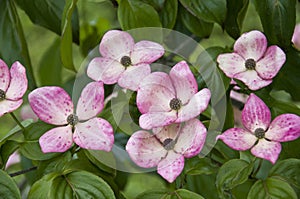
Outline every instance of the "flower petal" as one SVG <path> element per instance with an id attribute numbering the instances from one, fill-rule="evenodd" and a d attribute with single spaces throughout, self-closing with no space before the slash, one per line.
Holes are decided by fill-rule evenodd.
<path id="1" fill-rule="evenodd" d="M 11 77 L 9 86 L 6 93 L 6 98 L 9 99 L 14 100 L 18 100 L 23 97 L 23 96 L 25 93 L 26 92 L 28 83 L 26 75 L 26 71 L 24 67 L 21 63 L 17 62 L 15 62 L 12 66 L 10 70 L 10 75 Z"/>
<path id="2" fill-rule="evenodd" d="M 143 79 L 151 73 L 151 70 L 149 65 L 147 64 L 141 64 L 137 65 L 128 67 L 120 77 L 118 81 L 118 83 L 121 87 L 129 89 L 135 91 L 137 90 L 140 83 Z"/>
<path id="3" fill-rule="evenodd" d="M 92 59 L 88 66 L 87 71 L 87 75 L 92 79 L 96 81 L 102 81 L 106 84 L 112 84 L 116 83 L 125 69 L 125 67 L 118 62 L 111 59 L 101 57 L 97 57 L 93 59 Z"/>
<path id="4" fill-rule="evenodd" d="M 6 92 L 10 82 L 10 76 L 9 69 L 5 62 L 1 59 L 0 60 L 0 89 L 4 91 L 5 92 Z"/>
<path id="5" fill-rule="evenodd" d="M 217 59 L 217 61 L 219 65 L 219 67 L 226 75 L 227 76 L 231 78 L 236 74 L 240 73 L 241 72 L 246 71 L 245 63 L 245 59 L 238 54 L 236 53 L 226 53 L 224 54 L 220 54 Z"/>
<path id="6" fill-rule="evenodd" d="M 64 152 L 68 150 L 72 145 L 73 144 L 72 135 L 72 127 L 68 125 L 68 126 L 61 127 L 57 127 L 52 129 L 48 131 L 40 137 L 39 142 L 40 145 L 42 150 L 44 153 L 55 152 Z"/>
<path id="7" fill-rule="evenodd" d="M 284 52 L 277 46 L 274 45 L 269 47 L 264 55 L 264 57 L 256 63 L 256 70 L 259 75 L 262 79 L 271 79 L 275 77 L 282 66 L 285 62 L 286 60 L 286 56 Z"/>
<path id="8" fill-rule="evenodd" d="M 88 84 L 87 84 L 83 90 L 82 91 L 81 95 L 77 104 L 76 113 L 77 117 L 78 115 L 79 120 L 86 120 L 96 116 L 99 112 L 100 113 L 104 106 L 104 92 L 103 83 L 101 82 L 92 82 Z"/>
<path id="9" fill-rule="evenodd" d="M 246 103 L 242 112 L 242 122 L 245 127 L 251 132 L 254 133 L 256 129 L 261 128 L 266 131 L 271 121 L 271 114 L 269 109 L 263 101 L 258 97 L 255 94 L 251 93 Z"/>
<path id="10" fill-rule="evenodd" d="M 281 144 L 278 142 L 271 142 L 264 139 L 260 139 L 258 143 L 251 149 L 251 152 L 254 156 L 268 160 L 272 163 L 275 164 L 281 151 Z"/>
<path id="11" fill-rule="evenodd" d="M 114 138 L 113 129 L 109 122 L 101 118 L 94 118 L 82 123 L 80 122 L 75 125 L 75 131 L 73 135 L 74 142 L 79 146 L 82 148 L 94 150 L 100 150 L 109 151 L 113 148 Z"/>
<path id="12" fill-rule="evenodd" d="M 282 142 L 291 141 L 296 139 L 300 137 L 300 117 L 294 114 L 282 114 L 275 118 L 270 125 L 269 130 L 265 133 L 265 137 L 273 141 Z"/>
<path id="13" fill-rule="evenodd" d="M 133 161 L 139 166 L 145 168 L 149 168 L 157 166 L 161 160 L 163 158 L 166 156 L 167 152 L 163 147 L 160 142 L 156 139 L 154 135 L 146 131 L 137 131 L 130 137 L 126 145 L 126 150 Z"/>
<path id="14" fill-rule="evenodd" d="M 159 44 L 154 42 L 148 41 L 141 41 L 137 43 L 136 43 L 130 56 L 131 58 L 132 63 L 135 65 L 135 64 L 144 63 L 149 64 L 155 61 L 161 57 L 164 53 L 164 47 Z"/>
<path id="15" fill-rule="evenodd" d="M 152 131 L 153 133 L 156 137 L 162 143 L 167 139 L 169 138 L 173 140 L 175 140 L 176 139 L 178 134 L 179 134 L 180 128 L 180 124 L 178 123 L 176 124 L 171 124 L 166 126 L 154 128 Z"/>
<path id="16" fill-rule="evenodd" d="M 163 160 L 159 162 L 157 172 L 165 179 L 170 183 L 171 183 L 179 176 L 182 171 L 184 167 L 184 157 L 182 154 L 178 154 L 171 150 L 170 152 L 169 150 L 167 157 L 163 159 Z"/>
<path id="17" fill-rule="evenodd" d="M 139 119 L 139 124 L 141 128 L 149 130 L 150 129 L 152 129 L 156 127 L 159 127 L 168 125 L 172 123 L 177 119 L 177 115 L 175 111 L 171 111 L 169 112 L 152 112 L 144 114 L 141 115 Z"/>
<path id="18" fill-rule="evenodd" d="M 253 90 L 257 90 L 267 86 L 272 83 L 272 80 L 265 80 L 260 78 L 255 70 L 249 70 L 237 74 L 233 77 L 245 83 L 245 85 L 247 85 L 249 89 Z"/>
<path id="19" fill-rule="evenodd" d="M 266 50 L 267 46 L 267 40 L 264 34 L 259 31 L 255 30 L 243 34 L 237 39 L 234 45 L 234 51 L 243 57 L 245 60 L 251 58 L 255 60 L 256 61 L 260 59 L 262 57 Z"/>
<path id="20" fill-rule="evenodd" d="M 300 49 L 300 24 L 297 24 L 295 27 L 292 39 L 292 42 L 294 43 L 295 49 L 296 47 L 299 51 Z"/>
<path id="21" fill-rule="evenodd" d="M 126 32 L 117 30 L 110 30 L 104 35 L 101 41 L 99 48 L 101 55 L 106 58 L 110 58 L 115 60 L 118 61 L 124 56 L 129 56 L 134 47 L 134 41 L 130 34 Z"/>
<path id="22" fill-rule="evenodd" d="M 206 88 L 204 88 L 193 96 L 190 100 L 187 105 L 182 106 L 182 107 L 178 112 L 178 120 L 177 118 L 176 122 L 183 122 L 191 119 L 196 117 L 202 112 L 206 109 L 209 103 L 211 95 L 210 90 Z"/>
<path id="23" fill-rule="evenodd" d="M 23 101 L 21 98 L 20 100 L 14 101 L 8 100 L 4 100 L 0 101 L 0 117 L 7 113 L 8 113 L 12 112 L 20 107 L 23 102 Z"/>
<path id="24" fill-rule="evenodd" d="M 29 94 L 28 97 L 30 105 L 35 114 L 44 122 L 56 125 L 60 125 L 67 124 L 67 117 L 71 114 L 73 114 L 73 103 L 70 97 L 66 91 L 59 87 L 52 86 L 50 87 L 43 87 L 36 89 Z"/>
<path id="25" fill-rule="evenodd" d="M 183 104 L 186 104 L 190 99 L 198 90 L 198 86 L 195 78 L 190 69 L 188 65 L 185 61 L 180 61 L 182 62 L 177 63 L 171 70 L 169 74 L 176 92 L 176 97 L 180 99 Z"/>
<path id="26" fill-rule="evenodd" d="M 220 139 L 226 144 L 230 147 L 235 150 L 242 150 L 242 151 L 250 149 L 255 143 L 257 140 L 257 139 L 254 135 L 247 131 L 243 129 L 239 128 L 232 128 L 225 131 L 225 132 L 220 135 L 217 136 L 216 139 Z"/>
<path id="27" fill-rule="evenodd" d="M 171 79 L 170 78 L 166 73 L 160 72 L 154 72 L 147 76 L 140 84 L 137 92 L 137 96 L 136 99 L 138 108 L 141 113 L 154 112 L 166 111 L 170 111 L 171 109 L 169 104 L 171 100 L 171 99 L 175 98 L 175 91 L 172 85 Z"/>

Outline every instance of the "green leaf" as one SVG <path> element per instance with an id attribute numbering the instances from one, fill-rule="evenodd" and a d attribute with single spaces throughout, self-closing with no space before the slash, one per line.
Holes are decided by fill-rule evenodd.
<path id="1" fill-rule="evenodd" d="M 296 16 L 296 0 L 254 0 L 255 7 L 260 16 L 261 22 L 263 26 L 264 32 L 267 36 L 268 40 L 271 44 L 277 44 L 284 48 L 288 47 L 291 43 L 291 39 L 294 31 Z"/>
<path id="2" fill-rule="evenodd" d="M 155 9 L 151 6 L 139 0 L 123 0 L 119 2 L 118 13 L 118 19 L 121 26 L 123 30 L 127 30 L 142 27 L 161 27 L 161 23 L 159 19 L 159 16 Z"/>
<path id="3" fill-rule="evenodd" d="M 158 190 L 153 190 L 144 192 L 137 196 L 136 199 L 175 199 L 204 199 L 201 195 L 185 189 L 179 189 L 175 191 L 170 191 L 162 189 Z"/>
<path id="4" fill-rule="evenodd" d="M 203 0 L 180 0 L 181 4 L 195 16 L 208 22 L 215 23 L 215 22 L 223 26 L 223 24 L 225 20 L 227 10 L 226 5 L 226 0 L 209 0 L 211 1 Z"/>
<path id="5" fill-rule="evenodd" d="M 185 162 L 184 173 L 188 175 L 200 175 L 202 174 L 209 175 L 216 172 L 217 168 L 217 167 L 213 165 L 210 159 L 205 157 L 203 158 L 199 158 L 197 155 L 196 157 L 188 159 Z"/>
<path id="6" fill-rule="evenodd" d="M 0 168 L 5 168 L 7 162 L 11 154 L 13 154 L 19 147 L 19 143 L 15 141 L 11 140 L 9 140 L 5 142 L 0 148 Z"/>
<path id="7" fill-rule="evenodd" d="M 178 189 L 180 190 L 176 190 L 174 194 L 173 192 L 171 199 L 192 199 L 190 198 L 197 199 L 203 199 L 205 198 L 200 195 L 191 191 L 184 189 Z"/>
<path id="8" fill-rule="evenodd" d="M 249 193 L 247 197 L 247 199 L 251 199 L 255 198 L 259 199 L 261 198 L 280 199 L 284 198 L 293 199 L 297 199 L 297 195 L 296 194 L 292 188 L 287 182 L 271 177 L 272 178 L 268 178 L 264 181 L 262 180 L 258 180 L 251 188 Z"/>
<path id="9" fill-rule="evenodd" d="M 137 199 L 169 199 L 172 197 L 168 196 L 168 191 L 164 189 L 159 189 L 161 190 L 153 190 L 144 192 L 140 194 L 135 198 Z"/>
<path id="10" fill-rule="evenodd" d="M 20 191 L 19 190 L 16 184 L 12 178 L 5 172 L 2 170 L 0 170 L 0 194 L 1 198 L 6 199 L 21 199 Z"/>

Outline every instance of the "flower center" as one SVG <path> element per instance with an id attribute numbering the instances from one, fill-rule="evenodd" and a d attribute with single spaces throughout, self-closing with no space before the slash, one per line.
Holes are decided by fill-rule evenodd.
<path id="1" fill-rule="evenodd" d="M 163 147 L 167 150 L 172 150 L 174 148 L 175 144 L 176 143 L 172 140 L 174 139 L 168 138 L 164 140 L 163 143 Z"/>
<path id="2" fill-rule="evenodd" d="M 250 70 L 254 70 L 256 66 L 256 61 L 254 59 L 250 58 L 251 59 L 247 59 L 245 62 L 245 65 L 246 69 Z"/>
<path id="3" fill-rule="evenodd" d="M 67 123 L 73 126 L 74 126 L 79 122 L 78 118 L 79 117 L 74 114 L 70 114 L 67 118 Z"/>
<path id="4" fill-rule="evenodd" d="M 181 100 L 177 98 L 173 98 L 170 102 L 169 105 L 172 110 L 179 110 L 181 108 L 182 104 Z"/>
<path id="5" fill-rule="evenodd" d="M 4 100 L 6 96 L 5 97 L 5 92 L 4 91 L 0 89 L 0 101 Z"/>
<path id="6" fill-rule="evenodd" d="M 264 138 L 265 137 L 265 133 L 264 129 L 260 128 L 256 129 L 254 133 L 257 138 L 260 139 Z"/>
<path id="7" fill-rule="evenodd" d="M 124 56 L 120 59 L 122 60 L 120 61 L 123 66 L 126 67 L 130 66 L 132 64 L 131 59 L 129 56 Z"/>

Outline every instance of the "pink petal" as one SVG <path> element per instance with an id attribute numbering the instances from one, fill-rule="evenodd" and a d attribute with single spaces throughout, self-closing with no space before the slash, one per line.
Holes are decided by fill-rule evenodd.
<path id="1" fill-rule="evenodd" d="M 281 151 L 281 144 L 278 142 L 271 142 L 264 139 L 260 139 L 258 143 L 251 149 L 251 152 L 254 156 L 268 160 L 272 163 L 275 164 Z"/>
<path id="2" fill-rule="evenodd" d="M 0 89 L 5 92 L 6 92 L 10 82 L 10 76 L 9 69 L 5 62 L 1 59 L 0 60 Z"/>
<path id="3" fill-rule="evenodd" d="M 256 70 L 260 77 L 264 79 L 271 79 L 276 76 L 276 75 L 281 68 L 283 64 L 284 64 L 286 60 L 286 56 L 284 52 L 277 46 L 273 45 L 268 48 L 262 59 L 257 62 L 256 66 Z"/>
<path id="4" fill-rule="evenodd" d="M 135 91 L 137 90 L 140 83 L 143 79 L 151 73 L 151 70 L 149 65 L 147 64 L 141 64 L 137 65 L 128 67 L 120 77 L 118 81 L 118 83 L 121 87 L 129 89 Z"/>
<path id="5" fill-rule="evenodd" d="M 153 133 L 160 142 L 163 143 L 166 139 L 170 138 L 170 139 L 174 140 L 176 139 L 181 127 L 180 128 L 180 124 L 171 124 L 166 126 L 154 128 L 152 131 Z"/>
<path id="6" fill-rule="evenodd" d="M 64 152 L 68 150 L 72 145 L 73 142 L 72 137 L 72 127 L 68 125 L 68 126 L 61 127 L 57 127 L 52 129 L 48 131 L 40 137 L 39 142 L 40 145 L 42 150 L 44 153 L 55 152 Z"/>
<path id="7" fill-rule="evenodd" d="M 23 101 L 21 98 L 20 100 L 14 101 L 8 100 L 4 100 L 0 101 L 0 117 L 7 113 L 8 113 L 12 112 L 20 107 L 23 102 Z"/>
<path id="8" fill-rule="evenodd" d="M 177 63 L 171 70 L 169 74 L 175 89 L 176 93 L 176 97 L 180 99 L 183 104 L 187 104 L 190 99 L 198 90 L 198 86 L 196 80 L 191 71 L 188 65 L 185 61 L 180 61 L 182 62 Z"/>
<path id="9" fill-rule="evenodd" d="M 106 58 L 110 58 L 115 60 L 118 61 L 124 56 L 129 56 L 134 47 L 134 41 L 130 34 L 126 32 L 117 30 L 113 30 L 106 32 L 102 39 L 99 48 L 101 55 Z"/>
<path id="10" fill-rule="evenodd" d="M 73 114 L 73 105 L 72 101 L 70 97 L 66 91 L 59 87 L 52 86 L 50 87 L 43 87 L 36 89 L 29 94 L 28 97 L 31 107 L 35 114 L 44 122 L 56 125 L 60 125 L 67 124 L 67 117 L 71 114 Z"/>
<path id="11" fill-rule="evenodd" d="M 225 131 L 225 132 L 220 135 L 217 136 L 216 139 L 220 139 L 226 144 L 230 147 L 235 150 L 242 150 L 242 151 L 250 149 L 255 143 L 257 140 L 257 139 L 254 135 L 247 131 L 243 129 L 239 128 L 232 128 Z"/>
<path id="12" fill-rule="evenodd" d="M 149 64 L 155 61 L 161 57 L 164 53 L 164 47 L 159 44 L 154 42 L 148 41 L 141 41 L 137 43 L 136 43 L 130 57 L 131 57 L 131 60 L 134 65 L 136 64 L 143 63 Z"/>
<path id="13" fill-rule="evenodd" d="M 178 154 L 173 151 L 169 151 L 167 157 L 163 159 L 163 160 L 159 162 L 157 172 L 165 179 L 170 183 L 171 183 L 179 176 L 182 171 L 184 167 L 184 157 L 182 154 Z"/>
<path id="14" fill-rule="evenodd" d="M 249 89 L 254 90 L 252 91 L 257 90 L 267 86 L 272 83 L 272 80 L 264 80 L 260 78 L 255 70 L 249 70 L 237 74 L 233 77 L 245 83 L 245 85 L 247 85 Z"/>
<path id="15" fill-rule="evenodd" d="M 100 113 L 104 106 L 104 92 L 103 83 L 101 82 L 92 82 L 88 84 L 87 84 L 83 90 L 82 91 L 81 95 L 77 104 L 76 115 L 78 116 L 79 120 L 86 120 L 96 116 L 99 112 Z"/>
<path id="16" fill-rule="evenodd" d="M 75 131 L 73 135 L 74 142 L 79 146 L 82 148 L 94 150 L 100 150 L 109 151 L 112 149 L 114 141 L 114 137 L 113 130 L 112 126 L 105 120 L 101 118 L 94 118 L 82 123 L 80 122 L 75 125 Z"/>
<path id="17" fill-rule="evenodd" d="M 234 51 L 240 55 L 246 60 L 250 58 L 254 59 L 256 61 L 260 59 L 262 57 L 266 50 L 267 46 L 267 40 L 264 34 L 256 30 L 250 32 L 248 32 L 241 35 L 236 41 L 234 45 Z"/>
<path id="18" fill-rule="evenodd" d="M 96 81 L 102 81 L 106 84 L 112 84 L 116 83 L 125 69 L 125 67 L 118 62 L 111 59 L 101 57 L 97 57 L 93 59 L 92 59 L 88 66 L 87 71 L 87 75 L 92 79 Z"/>
<path id="19" fill-rule="evenodd" d="M 211 95 L 210 90 L 206 88 L 204 88 L 193 96 L 187 104 L 183 106 L 182 107 L 178 112 L 178 120 L 177 118 L 176 122 L 181 122 L 189 120 L 196 117 L 202 112 L 206 109 L 209 103 Z"/>
<path id="20" fill-rule="evenodd" d="M 184 155 L 184 157 L 189 158 L 199 154 L 204 145 L 206 138 L 207 131 L 204 125 L 197 119 L 192 119 L 185 123 L 181 130 L 175 146 L 174 149 L 176 152 Z"/>
<path id="21" fill-rule="evenodd" d="M 246 71 L 245 63 L 245 59 L 238 54 L 236 53 L 226 53 L 224 54 L 220 54 L 217 59 L 217 61 L 219 65 L 219 67 L 226 75 L 227 76 L 231 78 L 236 74 L 240 73 L 241 72 Z"/>
<path id="22" fill-rule="evenodd" d="M 149 130 L 150 129 L 152 129 L 156 127 L 159 127 L 168 125 L 174 122 L 177 118 L 177 116 L 176 111 L 172 111 L 168 112 L 152 112 L 141 115 L 139 119 L 139 124 L 141 128 Z"/>
<path id="23" fill-rule="evenodd" d="M 292 39 L 292 43 L 293 42 L 295 47 L 299 50 L 300 50 L 300 24 L 297 24 L 295 27 Z"/>
<path id="24" fill-rule="evenodd" d="M 282 142 L 291 141 L 299 138 L 300 136 L 300 117 L 294 114 L 282 114 L 275 118 L 270 125 L 269 130 L 265 133 L 265 137 L 273 141 Z"/>
<path id="25" fill-rule="evenodd" d="M 12 66 L 10 70 L 10 75 L 11 77 L 10 84 L 7 90 L 6 94 L 6 98 L 9 99 L 14 100 L 18 100 L 23 97 L 23 96 L 25 93 L 26 92 L 28 83 L 26 75 L 26 71 L 23 65 L 18 62 L 15 62 Z"/>
<path id="26" fill-rule="evenodd" d="M 133 161 L 139 166 L 145 168 L 149 168 L 157 166 L 161 160 L 163 158 L 166 156 L 167 152 L 161 144 L 155 137 L 155 136 L 145 131 L 137 131 L 130 137 L 128 141 L 126 146 L 126 150 Z"/>
<path id="27" fill-rule="evenodd" d="M 36 114 L 34 113 L 29 104 L 25 104 L 27 105 L 23 105 L 20 111 L 20 116 L 22 120 L 33 119 L 31 120 L 38 121 L 38 118 Z"/>
<path id="28" fill-rule="evenodd" d="M 137 104 L 138 108 L 141 113 L 154 112 L 166 111 L 170 111 L 171 109 L 169 104 L 172 99 L 175 98 L 175 91 L 172 85 L 172 84 L 171 80 L 167 74 L 162 72 L 154 72 L 149 75 L 140 83 L 139 88 L 137 92 L 137 98 L 136 96 Z"/>
<path id="29" fill-rule="evenodd" d="M 251 93 L 246 103 L 242 112 L 242 122 L 245 127 L 251 132 L 254 133 L 256 129 L 261 128 L 266 131 L 271 121 L 271 114 L 269 109 L 263 101 L 258 97 L 255 94 Z"/>

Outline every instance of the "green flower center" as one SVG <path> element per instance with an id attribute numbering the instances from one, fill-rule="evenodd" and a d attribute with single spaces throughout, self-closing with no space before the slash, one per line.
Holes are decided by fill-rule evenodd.
<path id="1" fill-rule="evenodd" d="M 123 56 L 120 61 L 123 66 L 126 67 L 130 66 L 132 64 L 131 59 L 129 56 Z"/>
<path id="2" fill-rule="evenodd" d="M 245 62 L 245 65 L 246 69 L 250 70 L 254 70 L 256 66 L 256 61 L 254 59 L 250 58 L 251 59 L 247 59 Z"/>
<path id="3" fill-rule="evenodd" d="M 164 140 L 163 143 L 163 147 L 167 150 L 172 150 L 174 148 L 175 144 L 174 140 L 170 138 L 168 138 Z"/>
<path id="4" fill-rule="evenodd" d="M 265 136 L 265 130 L 261 128 L 257 128 L 259 129 L 256 129 L 254 133 L 257 138 L 260 139 L 264 138 Z"/>
<path id="5" fill-rule="evenodd" d="M 67 123 L 73 126 L 74 126 L 79 122 L 78 118 L 79 117 L 74 114 L 70 114 L 67 118 Z"/>
<path id="6" fill-rule="evenodd" d="M 4 100 L 6 96 L 4 91 L 0 89 L 0 101 Z"/>
<path id="7" fill-rule="evenodd" d="M 170 102 L 169 105 L 172 110 L 179 110 L 181 108 L 182 104 L 181 100 L 177 98 L 173 98 Z"/>

